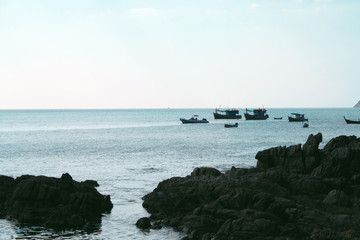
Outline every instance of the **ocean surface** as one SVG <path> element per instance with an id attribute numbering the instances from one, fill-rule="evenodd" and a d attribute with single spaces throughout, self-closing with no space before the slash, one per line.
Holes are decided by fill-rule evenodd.
<path id="1" fill-rule="evenodd" d="M 255 155 L 258 151 L 277 146 L 305 143 L 309 134 L 323 133 L 322 148 L 331 138 L 341 135 L 351 135 L 360 136 L 360 125 L 347 125 L 342 116 L 352 119 L 360 119 L 360 109 L 348 108 L 332 108 L 320 109 L 313 108 L 309 109 L 268 109 L 269 119 L 264 121 L 226 120 L 215 120 L 212 115 L 213 109 L 185 109 L 109 110 L 0 110 L 0 174 L 15 177 L 25 174 L 59 177 L 67 172 L 77 181 L 92 179 L 99 182 L 98 192 L 109 195 L 114 205 L 112 212 L 102 218 L 102 224 L 94 229 L 56 231 L 35 226 L 20 226 L 16 222 L 0 219 L 0 239 L 164 239 L 179 239 L 185 235 L 168 228 L 145 232 L 136 228 L 135 223 L 139 218 L 150 215 L 142 207 L 142 197 L 153 190 L 159 182 L 171 177 L 189 175 L 195 167 L 206 166 L 213 167 L 225 172 L 232 167 L 252 167 L 256 165 Z M 287 116 L 293 112 L 305 113 L 309 120 L 309 128 L 303 128 L 301 123 L 288 123 Z M 195 114 L 208 119 L 210 124 L 181 124 L 179 118 L 187 118 Z M 224 123 L 234 123 L 239 122 L 239 128 L 224 128 Z M 283 120 L 274 120 L 274 117 L 283 117 Z"/>

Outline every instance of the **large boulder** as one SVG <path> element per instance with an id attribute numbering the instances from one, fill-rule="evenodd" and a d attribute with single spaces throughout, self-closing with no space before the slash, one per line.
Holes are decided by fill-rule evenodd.
<path id="1" fill-rule="evenodd" d="M 87 224 L 96 223 L 100 222 L 103 213 L 109 213 L 113 206 L 110 200 L 110 196 L 103 196 L 95 189 L 93 185 L 95 181 L 80 182 L 74 181 L 70 175 L 66 173 L 59 178 L 40 176 L 36 176 L 24 175 L 15 179 L 4 176 L 0 176 L 0 207 L 1 217 L 11 218 L 23 223 L 60 228 L 73 227 L 81 227 Z"/>
<path id="2" fill-rule="evenodd" d="M 136 226 L 141 229 L 149 229 L 151 226 L 151 222 L 149 218 L 147 217 L 142 217 L 144 218 L 140 218 L 136 223 Z"/>

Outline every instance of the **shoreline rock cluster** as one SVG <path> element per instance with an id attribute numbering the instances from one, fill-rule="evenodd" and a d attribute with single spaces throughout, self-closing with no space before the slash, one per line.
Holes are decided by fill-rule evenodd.
<path id="1" fill-rule="evenodd" d="M 16 220 L 20 223 L 30 224 L 55 228 L 76 228 L 83 227 L 90 224 L 101 222 L 101 217 L 103 213 L 109 213 L 113 206 L 110 200 L 110 196 L 103 196 L 96 190 L 97 182 L 92 180 L 81 182 L 74 181 L 70 175 L 66 173 L 59 178 L 39 176 L 24 175 L 20 177 L 14 178 L 6 176 L 0 176 L 0 218 L 8 218 Z"/>
<path id="2" fill-rule="evenodd" d="M 299 144 L 287 147 L 283 146 L 271 148 L 257 153 L 256 158 L 258 160 L 256 168 L 232 168 L 224 174 L 213 168 L 195 168 L 189 177 L 174 177 L 163 181 L 150 193 L 143 197 L 143 207 L 151 214 L 150 218 L 141 218 L 137 223 L 138 228 L 159 228 L 165 225 L 186 233 L 185 239 L 217 240 L 234 239 L 274 239 L 278 240 L 303 239 L 329 240 L 334 239 L 360 239 L 360 138 L 353 136 L 339 136 L 328 142 L 323 149 L 318 149 L 323 136 L 319 133 L 315 135 L 310 135 L 304 145 Z"/>

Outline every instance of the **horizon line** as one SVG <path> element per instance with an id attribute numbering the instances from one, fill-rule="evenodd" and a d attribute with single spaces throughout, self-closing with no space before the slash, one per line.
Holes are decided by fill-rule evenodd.
<path id="1" fill-rule="evenodd" d="M 221 108 L 201 107 L 168 107 L 140 108 L 93 108 L 89 107 L 91 108 L 0 108 L 0 111 L 13 110 L 43 110 L 164 110 L 169 109 L 167 110 L 176 109 L 180 110 L 183 109 L 219 109 Z M 311 109 L 328 109 L 333 108 L 331 109 L 338 108 L 336 109 L 345 108 L 357 108 L 355 107 L 268 107 L 265 109 L 306 109 L 304 108 Z M 220 109 L 224 109 L 230 108 L 239 109 L 244 109 L 248 108 L 251 109 L 255 109 L 260 108 L 258 107 L 241 107 L 237 108 L 233 107 L 224 107 Z"/>

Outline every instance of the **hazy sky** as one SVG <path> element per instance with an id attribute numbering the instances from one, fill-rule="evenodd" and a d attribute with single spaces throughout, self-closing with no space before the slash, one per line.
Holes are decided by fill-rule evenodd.
<path id="1" fill-rule="evenodd" d="M 19 108 L 157 108 L 219 107 L 220 103 L 223 107 L 352 107 L 360 98 L 360 1 L 354 0 L 127 0 L 0 0 L 0 109 Z"/>

